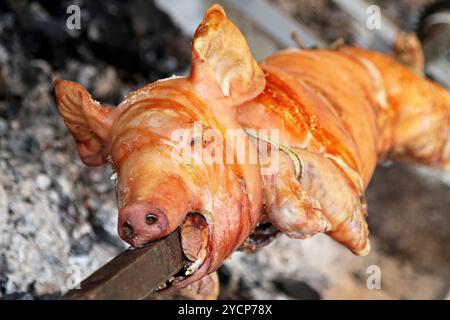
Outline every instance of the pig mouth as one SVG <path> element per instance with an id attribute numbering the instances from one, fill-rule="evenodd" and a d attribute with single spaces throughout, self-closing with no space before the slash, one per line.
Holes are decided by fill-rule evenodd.
<path id="1" fill-rule="evenodd" d="M 186 217 L 183 223 L 178 230 L 180 234 L 182 251 L 184 252 L 185 262 L 183 269 L 178 273 L 170 278 L 158 287 L 157 291 L 165 291 L 180 282 L 190 277 L 202 267 L 207 258 L 209 241 L 210 236 L 209 225 L 206 217 L 207 213 L 193 212 L 189 212 Z"/>

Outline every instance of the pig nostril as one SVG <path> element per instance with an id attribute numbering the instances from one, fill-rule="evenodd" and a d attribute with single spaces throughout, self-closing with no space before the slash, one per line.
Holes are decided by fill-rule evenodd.
<path id="1" fill-rule="evenodd" d="M 154 224 L 157 220 L 158 219 L 157 216 L 156 216 L 152 214 L 148 214 L 145 218 L 147 224 L 150 225 Z"/>
<path id="2" fill-rule="evenodd" d="M 134 238 L 135 233 L 133 228 L 129 222 L 126 222 L 123 226 L 123 233 L 126 238 L 131 240 L 132 239 Z"/>

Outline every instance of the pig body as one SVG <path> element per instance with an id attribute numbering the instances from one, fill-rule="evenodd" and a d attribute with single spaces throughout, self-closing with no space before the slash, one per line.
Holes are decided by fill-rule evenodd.
<path id="1" fill-rule="evenodd" d="M 119 208 L 118 232 L 123 239 L 135 247 L 157 240 L 179 229 L 186 258 L 190 261 L 184 275 L 171 283 L 174 288 L 185 287 L 217 269 L 263 222 L 273 224 L 277 229 L 294 238 L 305 238 L 323 231 L 360 256 L 370 251 L 364 192 L 378 161 L 388 155 L 440 166 L 449 164 L 450 100 L 448 92 L 384 55 L 353 47 L 344 47 L 334 50 L 288 50 L 277 53 L 259 64 L 253 59 L 243 36 L 227 18 L 222 8 L 213 5 L 207 12 L 194 37 L 192 71 L 188 78 L 172 78 L 153 83 L 131 94 L 115 109 L 96 103 L 80 84 L 57 79 L 56 94 L 59 110 L 75 140 L 82 160 L 88 165 L 99 165 L 109 162 L 117 172 L 117 189 Z M 181 146 L 183 150 L 207 149 L 220 139 L 228 150 L 225 155 L 212 148 L 216 161 L 211 162 L 174 161 L 174 150 Z M 248 159 L 261 159 L 262 147 L 270 151 L 264 156 L 270 160 L 278 158 L 276 169 L 263 174 L 261 161 L 253 162 Z M 231 128 L 245 148 L 245 161 L 237 161 L 239 150 L 227 133 Z M 200 123 L 203 130 L 216 132 L 216 136 L 207 138 L 195 132 L 195 123 Z M 259 134 L 261 129 L 279 132 L 277 142 Z M 182 132 L 180 140 L 178 136 L 173 132 Z"/>
<path id="2" fill-rule="evenodd" d="M 367 254 L 370 248 L 365 218 L 367 210 L 364 193 L 378 161 L 388 156 L 440 167 L 448 165 L 450 157 L 450 94 L 438 85 L 418 75 L 389 56 L 354 47 L 342 47 L 334 50 L 287 50 L 274 54 L 260 64 L 266 75 L 266 89 L 256 98 L 239 106 L 238 119 L 243 127 L 256 129 L 267 128 L 280 130 L 280 144 L 288 146 L 295 151 L 302 163 L 303 175 L 299 182 L 294 175 L 290 158 L 281 163 L 279 172 L 271 176 L 263 176 L 264 186 L 264 200 L 270 222 L 286 234 L 294 238 L 305 238 L 320 232 L 325 232 L 360 256 Z"/>

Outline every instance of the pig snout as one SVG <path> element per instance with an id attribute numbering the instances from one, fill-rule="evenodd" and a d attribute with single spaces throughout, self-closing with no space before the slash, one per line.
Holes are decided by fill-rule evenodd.
<path id="1" fill-rule="evenodd" d="M 132 245 L 137 247 L 149 242 L 165 236 L 170 233 L 167 215 L 161 208 L 156 207 L 150 203 L 144 202 L 139 202 L 135 203 L 132 203 L 123 208 L 120 212 L 120 219 L 118 227 L 119 234 L 122 239 Z"/>
<path id="2" fill-rule="evenodd" d="M 188 189 L 181 178 L 174 176 L 164 176 L 154 180 L 153 184 L 151 178 L 133 180 L 134 184 L 129 185 L 132 190 L 138 190 L 135 192 L 131 191 L 132 196 L 119 211 L 118 232 L 121 238 L 133 246 L 138 247 L 166 236 L 175 231 L 184 222 L 186 215 L 198 205 L 198 201 Z M 136 192 L 144 190 L 143 195 Z M 147 181 L 147 190 L 145 187 L 145 181 Z"/>

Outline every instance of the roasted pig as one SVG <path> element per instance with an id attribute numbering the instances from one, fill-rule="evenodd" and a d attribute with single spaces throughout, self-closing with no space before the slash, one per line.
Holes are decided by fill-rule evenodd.
<path id="1" fill-rule="evenodd" d="M 183 276 L 171 280 L 172 288 L 183 288 L 211 274 L 238 248 L 256 248 L 279 231 L 293 238 L 303 239 L 320 232 L 325 233 L 358 255 L 367 255 L 370 249 L 364 192 L 378 162 L 387 157 L 407 160 L 442 168 L 450 165 L 450 92 L 422 76 L 416 64 L 404 65 L 396 57 L 347 45 L 329 49 L 292 49 L 278 52 L 259 63 L 254 60 L 244 37 L 219 5 L 214 5 L 207 12 L 193 39 L 191 74 L 187 77 L 173 77 L 152 83 L 132 93 L 114 109 L 94 101 L 84 87 L 77 83 L 64 80 L 56 80 L 57 105 L 68 129 L 75 139 L 81 159 L 88 167 L 110 163 L 117 175 L 117 193 L 119 209 L 118 232 L 121 238 L 133 246 L 140 246 L 177 231 L 181 233 L 183 251 L 189 263 Z M 208 292 L 217 290 L 213 283 L 205 281 L 193 285 Z"/>

